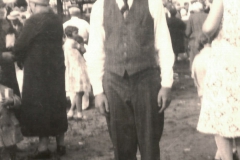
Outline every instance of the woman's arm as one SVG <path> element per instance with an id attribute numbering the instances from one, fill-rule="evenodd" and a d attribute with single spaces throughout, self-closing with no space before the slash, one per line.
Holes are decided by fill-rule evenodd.
<path id="1" fill-rule="evenodd" d="M 209 14 L 203 25 L 202 29 L 204 33 L 210 36 L 213 36 L 215 34 L 219 27 L 222 20 L 223 14 L 223 0 L 214 0 Z"/>

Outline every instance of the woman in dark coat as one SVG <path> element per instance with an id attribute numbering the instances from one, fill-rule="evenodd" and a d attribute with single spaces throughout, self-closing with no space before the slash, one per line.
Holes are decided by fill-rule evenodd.
<path id="1" fill-rule="evenodd" d="M 185 48 L 184 39 L 185 34 L 184 34 L 186 27 L 185 23 L 180 19 L 175 17 L 177 16 L 176 15 L 177 11 L 173 5 L 171 9 L 171 7 L 168 8 L 171 15 L 171 17 L 169 18 L 167 18 L 167 23 L 169 30 L 171 38 L 173 50 L 175 54 L 175 59 L 177 58 L 179 53 L 183 53 L 185 52 Z"/>
<path id="2" fill-rule="evenodd" d="M 39 136 L 39 143 L 38 148 L 31 158 L 34 159 L 40 159 L 49 158 L 51 155 L 48 149 L 48 136 L 55 136 L 57 141 L 57 151 L 60 155 L 65 154 L 64 140 L 64 133 L 67 129 L 66 103 L 65 88 L 65 73 L 64 56 L 62 48 L 62 42 L 63 32 L 62 23 L 59 17 L 50 10 L 47 0 L 30 0 L 30 8 L 33 14 L 26 22 L 20 35 L 15 44 L 14 53 L 17 61 L 23 64 L 24 74 L 22 97 L 21 120 L 22 132 L 24 136 Z"/>

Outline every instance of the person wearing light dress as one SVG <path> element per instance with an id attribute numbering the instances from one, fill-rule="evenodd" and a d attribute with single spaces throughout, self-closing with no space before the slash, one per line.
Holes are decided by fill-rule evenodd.
<path id="1" fill-rule="evenodd" d="M 240 87 L 240 67 L 239 63 L 240 59 L 240 31 L 239 33 L 240 25 L 240 0 L 215 0 L 212 5 L 210 12 L 206 20 L 203 25 L 203 32 L 210 37 L 216 34 L 216 38 L 212 41 L 212 50 L 209 56 L 209 60 L 206 69 L 206 75 L 204 79 L 204 84 L 202 103 L 200 115 L 197 130 L 203 133 L 209 134 L 213 134 L 222 160 L 233 160 L 232 146 L 231 142 L 234 137 L 238 154 L 240 153 Z"/>

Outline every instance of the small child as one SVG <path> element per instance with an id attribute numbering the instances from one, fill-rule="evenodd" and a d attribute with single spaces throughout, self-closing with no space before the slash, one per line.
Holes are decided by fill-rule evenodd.
<path id="1" fill-rule="evenodd" d="M 8 153 L 10 158 L 8 159 L 13 160 L 17 159 L 16 158 L 16 152 L 17 146 L 15 145 L 23 139 L 21 132 L 19 123 L 14 113 L 14 109 L 17 109 L 21 104 L 21 102 L 20 97 L 13 93 L 13 89 L 9 88 L 5 86 L 0 82 L 0 147 L 5 149 Z M 2 79 L 2 71 L 0 74 L 0 79 Z"/>
<path id="2" fill-rule="evenodd" d="M 91 90 L 91 86 L 87 74 L 85 61 L 82 55 L 86 52 L 85 48 L 84 47 L 84 42 L 82 37 L 78 36 L 78 28 L 73 26 L 67 26 L 65 30 L 66 40 L 63 47 L 64 48 L 65 62 L 66 69 L 65 74 L 66 91 L 68 95 L 69 95 L 73 94 L 74 96 L 71 100 L 71 107 L 67 115 L 69 119 L 73 118 L 75 106 L 76 106 L 77 110 L 77 114 L 76 118 L 79 119 L 83 119 L 85 118 L 82 113 L 82 98 L 84 94 L 85 93 L 89 93 Z"/>

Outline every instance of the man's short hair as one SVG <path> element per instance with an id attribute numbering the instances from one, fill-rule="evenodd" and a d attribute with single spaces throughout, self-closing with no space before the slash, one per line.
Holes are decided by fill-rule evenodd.
<path id="1" fill-rule="evenodd" d="M 74 26 L 67 26 L 64 31 L 66 36 L 68 37 L 72 37 L 72 33 L 75 31 L 79 32 L 78 31 L 78 28 Z"/>

